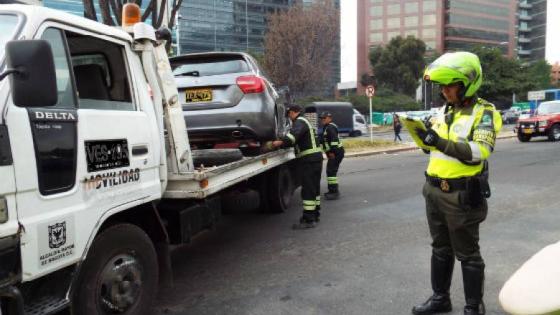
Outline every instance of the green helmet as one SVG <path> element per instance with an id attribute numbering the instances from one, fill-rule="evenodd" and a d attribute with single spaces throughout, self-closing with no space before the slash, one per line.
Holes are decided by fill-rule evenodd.
<path id="1" fill-rule="evenodd" d="M 437 59 L 427 67 L 424 73 L 424 80 L 428 81 L 432 81 L 440 85 L 447 85 L 459 82 L 462 82 L 464 87 L 463 94 L 464 97 L 472 97 L 480 87 L 482 82 L 482 71 L 479 59 L 475 54 L 467 52 L 454 52 L 450 53 L 446 53 Z"/>

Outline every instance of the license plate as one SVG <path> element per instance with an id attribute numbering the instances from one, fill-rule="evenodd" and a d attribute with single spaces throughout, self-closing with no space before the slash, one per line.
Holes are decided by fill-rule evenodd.
<path id="1" fill-rule="evenodd" d="M 523 131 L 523 133 L 528 134 L 529 134 L 533 133 L 533 129 L 529 128 L 524 128 Z"/>
<path id="2" fill-rule="evenodd" d="M 185 101 L 188 103 L 194 102 L 198 102 L 211 101 L 212 99 L 212 90 L 210 89 L 189 89 L 185 91 L 186 95 Z"/>

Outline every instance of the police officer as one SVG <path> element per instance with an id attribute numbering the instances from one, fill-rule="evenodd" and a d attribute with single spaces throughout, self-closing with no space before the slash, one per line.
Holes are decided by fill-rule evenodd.
<path id="1" fill-rule="evenodd" d="M 332 122 L 332 114 L 329 112 L 322 112 L 319 117 L 323 127 L 320 139 L 323 149 L 328 158 L 326 173 L 328 186 L 328 191 L 325 195 L 326 200 L 333 200 L 338 199 L 340 195 L 339 191 L 337 174 L 340 164 L 344 157 L 345 152 L 342 143 L 339 138 L 337 125 Z"/>
<path id="2" fill-rule="evenodd" d="M 302 114 L 302 107 L 298 105 L 294 104 L 287 107 L 287 114 L 292 122 L 292 126 L 288 134 L 281 140 L 272 141 L 272 147 L 283 147 L 294 146 L 297 157 L 301 167 L 302 184 L 301 195 L 303 202 L 303 214 L 298 224 L 294 225 L 294 228 L 312 228 L 319 221 L 320 211 L 320 182 L 322 170 L 322 162 L 323 158 L 321 149 L 316 142 L 316 131 L 310 123 Z"/>
<path id="3" fill-rule="evenodd" d="M 431 282 L 433 294 L 425 303 L 413 307 L 412 314 L 431 314 L 451 311 L 452 307 L 449 294 L 455 256 L 461 263 L 466 304 L 464 311 L 464 315 L 485 314 L 483 299 L 484 275 L 485 265 L 479 249 L 479 224 L 485 220 L 488 211 L 486 198 L 490 197 L 487 160 L 494 149 L 496 136 L 502 125 L 500 114 L 492 104 L 478 97 L 476 93 L 482 82 L 482 69 L 477 55 L 466 52 L 445 53 L 426 68 L 423 79 L 440 85 L 443 98 L 446 100 L 445 110 L 435 118 L 433 125 L 426 130 L 417 129 L 417 134 L 429 150 L 430 156 L 423 193 L 425 198 L 427 218 L 432 241 L 431 272 Z"/>

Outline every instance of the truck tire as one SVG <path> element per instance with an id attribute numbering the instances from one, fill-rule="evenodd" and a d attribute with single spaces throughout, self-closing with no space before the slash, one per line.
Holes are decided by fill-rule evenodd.
<path id="1" fill-rule="evenodd" d="M 519 140 L 519 141 L 523 142 L 527 142 L 530 141 L 531 137 L 530 135 L 525 135 L 520 133 L 519 132 L 517 136 Z"/>
<path id="2" fill-rule="evenodd" d="M 291 203 L 293 193 L 295 189 L 295 185 L 290 170 L 287 166 L 283 165 L 272 170 L 270 174 L 267 197 L 269 199 L 267 204 L 269 213 L 283 213 L 288 209 Z"/>
<path id="3" fill-rule="evenodd" d="M 203 149 L 199 150 L 192 150 L 193 164 L 197 167 L 204 165 L 205 167 L 214 166 L 218 166 L 230 163 L 235 161 L 242 160 L 243 156 L 242 152 L 238 149 Z"/>
<path id="4" fill-rule="evenodd" d="M 115 314 L 136 315 L 151 314 L 151 306 L 157 292 L 158 278 L 158 267 L 156 251 L 148 235 L 140 228 L 131 224 L 118 224 L 108 228 L 96 237 L 81 268 L 73 301 L 73 313 L 85 315 L 104 315 Z"/>
<path id="5" fill-rule="evenodd" d="M 229 214 L 242 211 L 251 211 L 257 209 L 259 206 L 259 193 L 254 190 L 248 190 L 244 191 L 233 191 L 222 196 L 222 212 L 225 214 Z"/>
<path id="6" fill-rule="evenodd" d="M 350 133 L 350 137 L 360 137 L 362 134 L 362 132 L 358 130 L 354 131 Z"/>
<path id="7" fill-rule="evenodd" d="M 560 139 L 560 124 L 554 124 L 551 128 L 548 135 L 548 139 L 551 141 L 559 141 Z"/>

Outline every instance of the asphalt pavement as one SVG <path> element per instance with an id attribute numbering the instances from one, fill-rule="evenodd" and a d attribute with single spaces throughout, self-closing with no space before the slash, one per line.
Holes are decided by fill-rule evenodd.
<path id="1" fill-rule="evenodd" d="M 346 159 L 342 164 L 340 178 L 342 199 L 335 201 L 323 201 L 322 221 L 314 230 L 294 231 L 289 228 L 301 216 L 299 189 L 288 212 L 278 215 L 269 215 L 248 211 L 225 216 L 215 231 L 204 233 L 191 244 L 177 249 L 173 252 L 174 288 L 160 294 L 154 314 L 376 314 L 383 315 L 410 314 L 411 306 L 423 301 L 431 294 L 429 280 L 430 241 L 421 191 L 428 156 L 417 150 L 407 152 Z M 487 266 L 485 299 L 488 314 L 504 314 L 500 309 L 497 296 L 505 280 L 526 260 L 544 246 L 560 240 L 560 200 L 557 195 L 560 184 L 560 143 L 537 140 L 522 144 L 515 139 L 498 140 L 497 148 L 490 161 L 492 196 L 489 200 L 489 216 L 481 227 L 481 250 Z M 457 262 L 451 293 L 454 310 L 451 314 L 461 314 L 464 303 L 460 267 Z"/>

